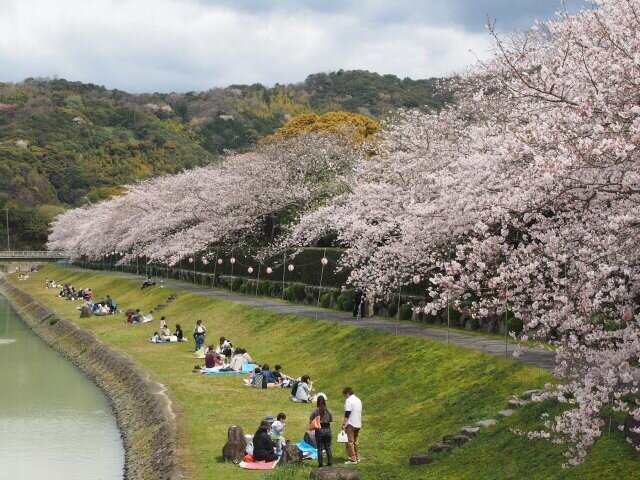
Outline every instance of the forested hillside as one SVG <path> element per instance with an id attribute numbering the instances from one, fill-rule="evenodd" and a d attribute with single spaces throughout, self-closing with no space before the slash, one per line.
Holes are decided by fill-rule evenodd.
<path id="1" fill-rule="evenodd" d="M 212 161 L 226 150 L 245 150 L 261 137 L 272 133 L 286 121 L 302 113 L 346 110 L 378 118 L 399 107 L 440 108 L 451 96 L 439 87 L 440 80 L 402 80 L 392 75 L 380 75 L 364 71 L 342 71 L 309 75 L 303 83 L 268 88 L 261 85 L 238 85 L 201 92 L 161 94 L 130 94 L 96 85 L 57 79 L 28 79 L 21 83 L 0 83 L 0 210 L 8 205 L 12 248 L 41 248 L 45 242 L 50 220 L 64 208 L 98 200 L 118 192 L 120 186 L 139 179 L 167 172 L 171 173 Z M 5 247 L 6 230 L 4 222 L 0 222 L 0 249 Z"/>

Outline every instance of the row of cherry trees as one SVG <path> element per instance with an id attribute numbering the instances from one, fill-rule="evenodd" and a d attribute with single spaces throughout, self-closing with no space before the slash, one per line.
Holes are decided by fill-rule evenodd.
<path id="1" fill-rule="evenodd" d="M 376 143 L 361 150 L 343 136 L 317 133 L 270 143 L 249 154 L 229 156 L 223 163 L 129 186 L 126 196 L 64 213 L 55 223 L 48 247 L 94 258 L 113 250 L 127 252 L 123 262 L 138 254 L 170 263 L 219 243 L 250 240 L 269 216 L 290 212 L 290 229 L 270 247 L 270 252 L 285 247 L 307 245 L 332 232 L 347 249 L 341 263 L 357 271 L 356 283 L 382 296 L 413 280 L 421 282 L 432 301 L 427 308 L 439 311 L 449 302 L 467 301 L 474 315 L 511 312 L 525 322 L 525 337 L 549 339 L 557 348 L 557 377 L 562 380 L 547 393 L 568 405 L 566 412 L 545 422 L 545 429 L 528 434 L 567 444 L 568 465 L 582 462 L 604 427 L 603 412 L 608 406 L 640 420 L 635 377 L 640 349 L 639 331 L 640 173 L 640 0 L 602 0 L 586 11 L 534 27 L 530 32 L 502 38 L 495 35 L 495 54 L 459 79 L 456 104 L 438 113 L 400 112 L 387 121 Z"/>
<path id="2" fill-rule="evenodd" d="M 124 195 L 99 203 L 68 211 L 55 220 L 49 240 L 49 248 L 66 252 L 73 258 L 84 257 L 97 259 L 114 251 L 124 253 L 120 263 L 127 263 L 137 256 L 174 265 L 181 259 L 205 251 L 209 245 L 253 243 L 264 238 L 267 225 L 275 226 L 281 216 L 294 218 L 325 199 L 342 192 L 348 187 L 342 178 L 350 172 L 359 160 L 360 150 L 346 135 L 318 132 L 303 134 L 294 138 L 275 139 L 250 153 L 228 155 L 222 162 L 172 175 L 156 178 L 128 186 Z"/>

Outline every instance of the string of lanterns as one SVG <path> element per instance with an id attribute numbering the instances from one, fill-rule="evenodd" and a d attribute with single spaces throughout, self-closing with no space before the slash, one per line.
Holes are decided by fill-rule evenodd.
<path id="1" fill-rule="evenodd" d="M 255 271 L 253 266 L 244 265 L 233 256 L 229 257 L 229 262 L 232 266 L 237 263 L 247 267 L 247 272 L 250 276 Z M 422 282 L 422 277 L 417 274 L 411 277 L 411 280 L 416 286 Z M 331 260 L 324 256 L 319 260 L 323 268 L 329 264 Z M 124 256 L 126 253 L 115 250 L 107 253 L 106 256 L 116 255 Z M 201 260 L 203 265 L 208 265 L 211 261 L 204 255 Z M 350 273 L 350 277 L 355 280 L 358 276 L 357 270 L 352 270 Z M 295 272 L 296 266 L 291 263 L 287 267 L 288 272 Z M 273 273 L 274 269 L 270 266 L 265 269 L 266 274 L 269 275 Z M 217 265 L 223 265 L 224 261 L 222 257 L 217 257 Z M 193 264 L 197 260 L 193 257 L 189 257 L 188 260 L 189 264 Z M 303 267 L 311 265 L 316 262 L 310 262 L 310 263 L 298 265 L 298 267 Z M 137 257 L 142 258 L 144 254 L 138 254 Z"/>
<path id="2" fill-rule="evenodd" d="M 247 273 L 252 275 L 255 270 L 253 266 L 244 265 L 233 256 L 228 259 L 229 263 L 233 265 L 237 263 L 247 267 Z M 328 265 L 332 260 L 328 259 L 327 257 L 323 256 L 320 260 L 321 265 L 324 266 Z M 295 265 L 291 263 L 287 265 L 287 270 L 291 272 L 295 271 L 296 265 Z M 204 265 L 211 263 L 207 257 L 203 257 L 200 262 Z M 274 269 L 271 267 L 267 267 L 264 271 L 268 274 L 272 274 Z M 216 261 L 218 265 L 224 265 L 224 259 L 219 257 Z M 311 265 L 316 262 L 309 262 L 311 263 L 297 265 L 298 267 L 303 267 Z M 196 259 L 189 257 L 187 261 L 191 264 L 194 263 Z"/>

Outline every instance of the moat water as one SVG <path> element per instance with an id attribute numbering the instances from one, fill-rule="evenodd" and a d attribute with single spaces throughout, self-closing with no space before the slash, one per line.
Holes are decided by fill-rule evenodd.
<path id="1" fill-rule="evenodd" d="M 108 480 L 123 479 L 124 450 L 114 416 L 105 395 L 67 360 L 50 348 L 27 328 L 4 298 L 0 296 L 0 479 L 86 480 L 91 479 Z"/>

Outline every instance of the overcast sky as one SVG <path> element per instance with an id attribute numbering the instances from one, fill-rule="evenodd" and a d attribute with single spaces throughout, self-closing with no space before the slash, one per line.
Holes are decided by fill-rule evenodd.
<path id="1" fill-rule="evenodd" d="M 556 11 L 565 8 L 573 12 L 580 8 L 581 0 L 565 0 L 566 7 L 556 0 L 274 0 L 0 0 L 0 81 L 19 81 L 28 77 L 50 76 L 95 83 L 132 92 L 178 92 L 207 90 L 212 87 L 261 82 L 265 84 L 301 82 L 310 73 L 348 69 L 361 69 L 416 78 L 443 76 L 463 69 L 478 57 L 485 58 L 491 43 L 485 28 L 487 18 L 497 21 L 498 28 L 504 32 L 527 29 L 536 20 L 554 18 Z"/>

